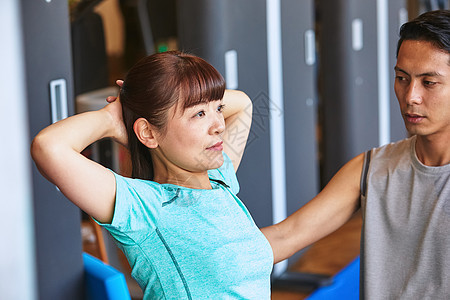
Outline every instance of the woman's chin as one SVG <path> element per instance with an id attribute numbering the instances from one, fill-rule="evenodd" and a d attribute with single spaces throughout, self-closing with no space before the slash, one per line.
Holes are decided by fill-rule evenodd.
<path id="1" fill-rule="evenodd" d="M 224 159 L 222 153 L 220 153 L 220 156 L 214 159 L 211 159 L 211 163 L 208 169 L 216 169 L 220 168 L 223 164 L 224 163 Z"/>

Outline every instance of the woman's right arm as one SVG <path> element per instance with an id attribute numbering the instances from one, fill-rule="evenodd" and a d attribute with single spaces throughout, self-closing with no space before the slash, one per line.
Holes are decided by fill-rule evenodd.
<path id="1" fill-rule="evenodd" d="M 103 138 L 109 137 L 126 145 L 126 135 L 121 116 L 120 101 L 115 101 L 101 110 L 79 114 L 60 121 L 45 128 L 34 138 L 31 147 L 31 155 L 42 175 L 57 186 L 66 197 L 81 209 L 102 223 L 110 223 L 112 219 L 114 210 L 116 187 L 113 173 L 101 165 L 85 157 L 80 153 L 90 144 Z"/>

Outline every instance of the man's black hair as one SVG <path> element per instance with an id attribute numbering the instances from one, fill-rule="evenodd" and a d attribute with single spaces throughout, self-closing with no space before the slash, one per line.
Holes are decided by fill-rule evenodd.
<path id="1" fill-rule="evenodd" d="M 450 10 L 437 10 L 435 11 L 430 11 L 423 14 L 413 20 L 402 25 L 400 29 L 400 38 L 397 47 L 397 56 L 403 40 L 412 40 L 427 41 L 433 43 L 438 48 L 450 54 Z"/>

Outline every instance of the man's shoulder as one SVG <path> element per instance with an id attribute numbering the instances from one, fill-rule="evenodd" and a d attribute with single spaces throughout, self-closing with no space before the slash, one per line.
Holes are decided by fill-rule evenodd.
<path id="1" fill-rule="evenodd" d="M 395 142 L 394 142 L 372 149 L 372 153 L 374 157 L 384 157 L 386 156 L 392 158 L 393 156 L 402 155 L 409 153 L 410 153 L 411 145 L 415 140 L 415 136 L 414 136 Z"/>

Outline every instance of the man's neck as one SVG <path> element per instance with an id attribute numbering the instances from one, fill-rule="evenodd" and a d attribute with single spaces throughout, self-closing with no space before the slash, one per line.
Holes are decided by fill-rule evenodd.
<path id="1" fill-rule="evenodd" d="M 441 166 L 445 165 L 450 164 L 450 133 L 445 136 L 435 136 L 417 136 L 416 147 L 415 145 L 416 154 L 418 158 L 424 165 L 431 166 Z"/>

